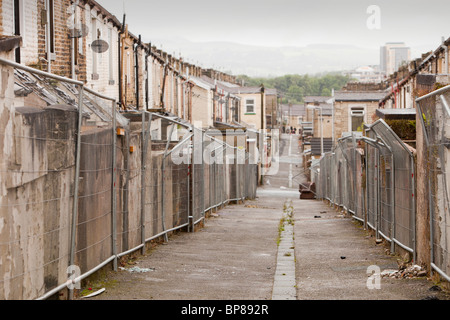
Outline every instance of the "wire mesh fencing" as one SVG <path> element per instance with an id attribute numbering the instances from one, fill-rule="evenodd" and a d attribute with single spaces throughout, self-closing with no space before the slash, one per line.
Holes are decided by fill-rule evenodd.
<path id="1" fill-rule="evenodd" d="M 380 167 L 381 176 L 380 180 L 381 186 L 382 219 L 381 230 L 385 232 L 389 232 L 389 237 L 394 242 L 410 252 L 415 253 L 416 240 L 415 233 L 415 208 L 415 172 L 414 149 L 405 144 L 384 121 L 377 121 L 370 128 L 383 143 L 387 147 L 380 147 L 383 153 L 380 159 L 381 164 Z"/>
<path id="2" fill-rule="evenodd" d="M 430 216 L 430 253 L 432 270 L 436 271 L 449 282 L 450 280 L 450 234 L 449 191 L 449 175 L 450 171 L 449 167 L 450 115 L 450 111 L 448 102 L 450 101 L 450 87 L 444 87 L 420 98 L 416 100 L 417 109 L 420 114 L 421 125 L 423 128 L 426 150 L 425 169 L 427 173 L 428 183 L 427 187 L 428 191 L 428 200 Z"/>
<path id="3" fill-rule="evenodd" d="M 182 229 L 193 231 L 195 225 L 205 218 L 207 212 L 232 202 L 256 197 L 257 164 L 251 162 L 246 146 L 246 134 L 242 135 L 243 143 L 210 136 L 204 131 L 176 118 L 144 111 L 119 112 L 115 100 L 85 88 L 83 83 L 32 69 L 0 59 L 2 71 L 11 74 L 9 87 L 15 87 L 7 98 L 1 101 L 4 108 L 10 108 L 10 114 L 0 132 L 0 142 L 6 151 L 1 158 L 1 188 L 6 191 L 0 198 L 0 299 L 47 299 L 63 293 L 72 298 L 83 280 L 103 267 L 112 264 L 112 269 L 117 270 L 121 257 L 139 250 L 144 252 L 148 243 L 157 238 L 167 241 L 171 232 Z M 210 146 L 214 161 L 207 162 L 205 148 Z M 25 107 L 30 102 L 39 104 L 34 107 Z"/>
<path id="4" fill-rule="evenodd" d="M 416 234 L 415 229 L 415 170 L 414 149 L 407 146 L 383 120 L 378 120 L 370 126 L 366 126 L 365 135 L 353 133 L 338 140 L 337 144 L 331 152 L 326 153 L 312 169 L 313 175 L 316 182 L 317 197 L 328 200 L 333 205 L 340 207 L 344 210 L 376 232 L 377 237 L 382 237 L 391 243 L 391 250 L 395 251 L 395 244 L 415 255 Z"/>
<path id="5" fill-rule="evenodd" d="M 2 151 L 0 166 L 1 170 L 0 223 L 0 298 L 35 297 L 45 290 L 49 290 L 65 279 L 70 259 L 71 217 L 73 211 L 77 140 L 77 124 L 78 114 L 74 99 L 71 105 L 58 105 L 64 102 L 52 85 L 53 79 L 47 77 L 43 74 L 35 75 L 25 70 L 15 70 L 2 65 L 3 78 L 7 75 L 19 92 L 23 100 L 22 104 L 15 102 L 13 107 L 13 96 L 9 102 L 3 96 L 1 101 L 10 116 L 8 126 L 3 117 L 0 132 Z M 34 100 L 40 101 L 44 95 L 53 99 L 54 104 L 42 103 L 39 108 L 31 108 L 26 106 L 27 101 Z M 26 285 L 31 282 L 33 286 Z"/>

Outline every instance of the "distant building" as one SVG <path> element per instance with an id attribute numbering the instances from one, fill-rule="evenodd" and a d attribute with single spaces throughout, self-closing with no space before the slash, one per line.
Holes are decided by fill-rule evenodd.
<path id="1" fill-rule="evenodd" d="M 356 69 L 346 73 L 348 75 L 353 79 L 355 79 L 355 81 L 366 83 L 378 83 L 384 80 L 384 74 L 380 72 L 379 66 L 361 66 Z"/>
<path id="2" fill-rule="evenodd" d="M 304 98 L 305 114 L 306 112 L 305 117 L 304 121 L 305 121 L 309 124 L 313 124 L 314 118 L 315 117 L 314 112 L 311 108 L 307 108 L 312 106 L 317 107 L 321 106 L 325 104 L 331 104 L 333 99 L 333 97 L 329 96 L 305 96 Z"/>
<path id="3" fill-rule="evenodd" d="M 410 48 L 406 46 L 404 42 L 391 42 L 386 44 L 380 48 L 380 68 L 381 72 L 388 76 L 393 73 L 403 64 L 411 60 L 411 52 Z"/>
<path id="4" fill-rule="evenodd" d="M 306 115 L 306 110 L 305 105 L 299 104 L 288 104 L 290 105 L 283 104 L 281 107 L 282 127 L 287 128 L 297 128 L 297 129 L 302 126 L 302 121 L 305 119 Z"/>
<path id="5" fill-rule="evenodd" d="M 335 141 L 343 136 L 343 134 L 360 131 L 363 132 L 363 125 L 373 123 L 376 116 L 376 110 L 378 109 L 379 103 L 385 96 L 389 94 L 389 88 L 387 88 L 382 84 L 348 83 L 343 89 L 335 93 L 335 113 L 334 117 L 335 131 Z"/>

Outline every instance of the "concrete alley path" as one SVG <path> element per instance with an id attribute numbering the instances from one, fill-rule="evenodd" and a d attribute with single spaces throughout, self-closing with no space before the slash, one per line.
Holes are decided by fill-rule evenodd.
<path id="1" fill-rule="evenodd" d="M 256 200 L 247 201 L 243 204 L 227 206 L 206 220 L 204 228 L 194 233 L 178 233 L 170 237 L 167 244 L 157 246 L 144 256 L 139 257 L 131 267 L 149 268 L 147 272 L 133 273 L 123 270 L 108 273 L 100 286 L 107 288 L 104 293 L 89 299 L 102 300 L 170 300 L 285 300 L 289 299 L 306 300 L 361 300 L 384 299 L 388 300 L 445 298 L 442 292 L 429 291 L 433 284 L 424 278 L 407 280 L 382 279 L 378 290 L 367 288 L 369 266 L 378 266 L 380 270 L 397 268 L 397 257 L 386 255 L 382 245 L 377 245 L 371 236 L 349 217 L 344 217 L 321 201 L 299 199 L 298 183 L 289 189 L 289 175 L 294 176 L 301 173 L 300 166 L 296 166 L 299 156 L 297 143 L 292 143 L 290 136 L 282 135 L 280 150 L 280 170 L 276 176 L 266 178 L 266 184 L 258 190 Z M 292 208 L 290 219 L 291 233 L 286 234 L 286 240 L 293 240 L 286 246 L 278 246 L 280 221 L 287 212 L 286 208 Z"/>

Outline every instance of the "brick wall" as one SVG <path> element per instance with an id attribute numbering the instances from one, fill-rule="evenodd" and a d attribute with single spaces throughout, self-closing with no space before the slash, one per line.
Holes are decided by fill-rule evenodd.
<path id="1" fill-rule="evenodd" d="M 123 101 L 124 105 L 128 108 L 134 109 L 136 104 L 135 83 L 135 72 L 134 68 L 135 62 L 133 48 L 133 39 L 129 36 L 124 38 L 123 46 L 126 48 L 122 52 L 124 53 L 122 58 L 123 66 L 122 82 L 123 84 L 123 95 L 124 99 Z"/>
<path id="2" fill-rule="evenodd" d="M 342 89 L 342 91 L 373 91 L 384 90 L 388 87 L 386 83 L 373 83 L 353 82 L 348 82 Z"/>
<path id="3" fill-rule="evenodd" d="M 55 35 L 55 46 L 56 60 L 52 62 L 52 73 L 53 73 L 68 77 L 71 77 L 71 51 L 70 53 L 71 46 L 71 42 L 68 36 L 69 32 L 67 25 L 67 20 L 69 16 L 67 12 L 67 9 L 70 4 L 70 0 L 60 0 L 54 2 L 54 13 Z"/>
<path id="4" fill-rule="evenodd" d="M 51 60 L 51 72 L 55 74 L 67 77 L 71 77 L 71 42 L 68 36 L 69 32 L 67 25 L 67 19 L 69 18 L 69 14 L 67 10 L 70 4 L 70 0 L 54 0 L 54 28 L 55 60 Z M 45 0 L 37 0 L 38 24 L 38 55 L 41 60 L 41 66 L 44 70 L 48 70 L 48 63 L 42 59 L 47 59 L 46 32 L 46 23 L 45 15 L 41 14 L 45 8 Z"/>

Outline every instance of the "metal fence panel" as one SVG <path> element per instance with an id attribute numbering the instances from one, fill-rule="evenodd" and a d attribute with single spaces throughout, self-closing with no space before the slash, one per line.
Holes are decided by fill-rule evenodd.
<path id="1" fill-rule="evenodd" d="M 450 159 L 449 155 L 450 123 L 450 113 L 448 103 L 450 100 L 450 87 L 445 87 L 421 98 L 417 99 L 417 103 L 418 111 L 421 115 L 421 125 L 423 126 L 427 150 L 426 167 L 428 174 L 429 210 L 430 210 L 430 234 L 431 262 L 432 268 L 449 281 L 450 281 L 450 235 L 449 188 Z"/>
<path id="2" fill-rule="evenodd" d="M 414 253 L 415 243 L 415 205 L 414 196 L 415 192 L 414 179 L 415 172 L 414 165 L 413 154 L 410 149 L 405 145 L 384 121 L 377 121 L 370 127 L 381 139 L 387 143 L 392 153 L 391 159 L 387 161 L 387 154 L 385 161 L 386 182 L 389 186 L 389 190 L 385 189 L 387 203 L 393 206 L 393 212 L 385 224 L 392 224 L 392 228 L 390 237 L 399 244 L 405 246 L 406 249 Z M 393 174 L 393 177 L 388 176 Z"/>
<path id="3" fill-rule="evenodd" d="M 2 223 L 0 238 L 0 299 L 4 300 L 31 299 L 53 289 L 66 279 L 71 256 L 72 215 L 73 211 L 78 124 L 78 110 L 76 97 L 71 96 L 72 104 L 65 104 L 51 84 L 52 80 L 45 77 L 36 77 L 24 71 L 8 70 L 2 69 L 4 77 L 11 71 L 9 79 L 15 79 L 16 84 L 23 84 L 25 88 L 30 90 L 29 94 L 35 98 L 44 92 L 54 100 L 55 104 L 46 106 L 41 109 L 15 105 L 15 114 L 11 113 L 11 118 L 16 120 L 14 126 L 0 128 L 4 157 L 6 148 L 10 148 L 12 158 L 6 158 L 0 163 L 2 188 L 5 187 L 0 198 L 0 216 Z M 26 84 L 33 84 L 31 89 Z M 3 96 L 1 103 L 6 103 Z"/>
<path id="4" fill-rule="evenodd" d="M 1 128 L 0 134 L 2 142 L 15 147 L 14 168 L 2 166 L 2 188 L 7 183 L 8 195 L 0 197 L 0 217 L 5 222 L 0 239 L 0 295 L 10 291 L 12 296 L 0 296 L 6 299 L 45 299 L 69 287 L 71 295 L 83 279 L 112 262 L 116 270 L 118 258 L 140 249 L 145 250 L 145 243 L 164 235 L 166 242 L 168 232 L 194 224 L 204 217 L 205 211 L 222 206 L 233 200 L 256 197 L 257 177 L 257 164 L 249 162 L 249 153 L 242 149 L 243 164 L 226 163 L 225 153 L 227 149 L 237 156 L 239 146 L 216 144 L 213 154 L 218 162 L 192 162 L 192 136 L 188 133 L 172 142 L 172 129 L 183 124 L 159 114 L 142 111 L 136 111 L 126 115 L 118 112 L 115 100 L 86 89 L 81 82 L 49 74 L 0 59 L 2 67 L 16 68 L 17 82 L 26 91 L 50 105 L 43 109 L 16 106 L 16 117 L 24 121 L 15 121 L 15 128 Z M 164 140 L 151 139 L 152 116 L 168 122 Z M 212 139 L 201 133 L 200 149 L 212 143 Z M 170 157 L 178 153 L 187 155 L 187 162 L 176 162 Z M 15 261 L 24 261 L 19 266 Z"/>
<path id="5" fill-rule="evenodd" d="M 378 203 L 378 152 L 377 148 L 367 143 L 365 147 L 366 153 L 366 176 L 367 202 L 367 225 L 373 229 L 377 229 Z"/>
<path id="6" fill-rule="evenodd" d="M 383 120 L 379 120 L 366 128 L 364 136 L 352 134 L 338 140 L 338 144 L 330 153 L 326 153 L 320 160 L 319 168 L 314 168 L 315 178 L 318 182 L 317 191 L 319 198 L 327 199 L 333 204 L 345 209 L 357 219 L 365 223 L 376 232 L 377 237 L 380 235 L 391 242 L 391 249 L 394 250 L 394 243 L 409 251 L 415 253 L 415 210 L 414 159 L 412 151 L 403 143 L 389 126 Z"/>

